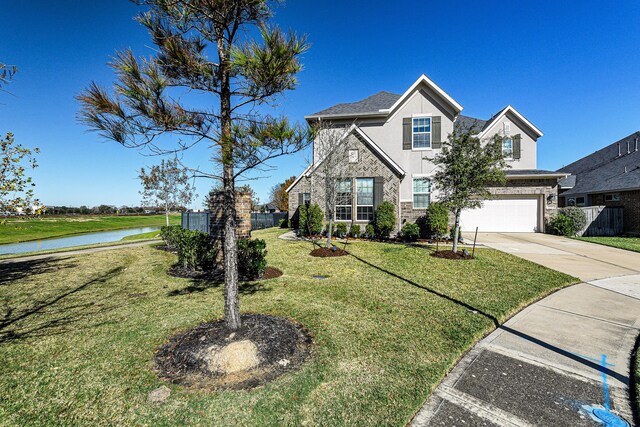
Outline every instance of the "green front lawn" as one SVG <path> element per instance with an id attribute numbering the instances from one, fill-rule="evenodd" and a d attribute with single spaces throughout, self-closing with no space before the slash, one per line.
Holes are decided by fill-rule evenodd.
<path id="1" fill-rule="evenodd" d="M 576 237 L 576 239 L 618 248 L 638 252 L 640 252 L 640 237 Z"/>
<path id="2" fill-rule="evenodd" d="M 249 391 L 200 392 L 173 386 L 169 400 L 161 405 L 146 403 L 147 394 L 164 383 L 151 371 L 154 352 L 171 334 L 223 315 L 223 286 L 202 287 L 188 280 L 169 277 L 165 272 L 175 261 L 174 255 L 148 247 L 127 248 L 62 259 L 37 261 L 14 268 L 0 265 L 0 325 L 0 424 L 13 425 L 295 425 L 405 425 L 452 366 L 474 343 L 495 327 L 492 316 L 502 321 L 521 308 L 544 295 L 578 280 L 526 261 L 489 249 L 476 250 L 478 259 L 471 261 L 449 261 L 430 257 L 428 249 L 391 244 L 356 242 L 347 247 L 356 257 L 316 258 L 309 256 L 311 244 L 277 239 L 282 230 L 272 229 L 252 233 L 267 240 L 269 264 L 284 271 L 283 277 L 241 287 L 241 310 L 290 317 L 303 324 L 315 338 L 312 356 L 299 372 L 287 374 L 268 385 Z"/>
<path id="3" fill-rule="evenodd" d="M 28 218 L 12 218 L 5 224 L 0 224 L 0 244 L 15 243 L 85 233 L 143 227 L 160 227 L 166 224 L 166 219 L 164 215 L 154 215 L 150 216 L 95 216 L 43 217 L 34 219 Z M 180 215 L 170 215 L 170 224 L 180 224 Z"/>

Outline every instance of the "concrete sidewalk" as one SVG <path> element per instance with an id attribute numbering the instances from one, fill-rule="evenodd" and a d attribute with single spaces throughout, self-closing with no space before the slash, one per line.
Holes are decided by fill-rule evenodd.
<path id="1" fill-rule="evenodd" d="M 640 330 L 640 274 L 628 275 L 640 269 L 640 257 L 635 265 L 635 253 L 582 242 L 542 235 L 498 236 L 483 236 L 482 243 L 549 267 L 585 278 L 589 281 L 559 291 L 523 310 L 475 346 L 442 382 L 412 421 L 413 426 L 588 426 L 608 425 L 594 420 L 594 408 L 606 409 L 631 423 L 632 416 L 629 401 L 630 354 Z"/>

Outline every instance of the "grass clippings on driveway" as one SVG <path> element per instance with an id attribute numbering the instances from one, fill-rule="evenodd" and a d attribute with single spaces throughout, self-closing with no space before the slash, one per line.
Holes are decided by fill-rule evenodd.
<path id="1" fill-rule="evenodd" d="M 559 288 L 577 282 L 574 278 L 494 250 L 478 249 L 475 260 L 460 262 L 431 257 L 427 249 L 394 244 L 359 242 L 347 245 L 351 255 L 335 258 L 310 257 L 311 243 L 277 239 L 282 230 L 271 229 L 252 233 L 256 237 L 267 239 L 269 264 L 285 272 L 279 278 L 240 285 L 242 313 L 262 313 L 289 318 L 303 325 L 315 339 L 313 354 L 300 371 L 282 376 L 268 385 L 248 391 L 196 392 L 171 384 L 172 395 L 161 405 L 147 403 L 147 394 L 165 383 L 153 373 L 153 357 L 158 348 L 175 333 L 223 317 L 223 286 L 193 287 L 193 281 L 168 276 L 166 272 L 177 258 L 172 254 L 146 246 L 14 265 L 0 265 L 0 388 L 0 425 L 263 425 L 404 425 L 466 350 L 495 327 L 492 317 L 502 321 L 527 304 Z"/>
<path id="2" fill-rule="evenodd" d="M 576 237 L 576 239 L 580 240 L 604 245 L 636 252 L 640 252 L 640 237 L 604 237 Z"/>

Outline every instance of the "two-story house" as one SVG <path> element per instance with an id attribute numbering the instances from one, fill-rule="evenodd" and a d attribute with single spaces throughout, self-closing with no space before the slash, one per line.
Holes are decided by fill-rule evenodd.
<path id="1" fill-rule="evenodd" d="M 544 134 L 512 106 L 505 107 L 487 121 L 460 115 L 464 107 L 423 74 L 403 95 L 381 92 L 360 101 L 337 105 L 305 117 L 310 124 L 319 119 L 347 129 L 340 143 L 348 144 L 344 161 L 348 177 L 339 181 L 335 220 L 364 225 L 372 220 L 375 209 L 382 201 L 390 201 L 396 208 L 398 229 L 407 221 L 412 222 L 424 215 L 431 201 L 437 200 L 438 196 L 431 183 L 436 167 L 432 160 L 455 127 L 471 128 L 483 142 L 497 134 L 504 135 L 503 152 L 511 167 L 507 171 L 507 185 L 491 188 L 496 197 L 484 202 L 483 208 L 463 212 L 461 223 L 463 232 L 478 229 L 487 232 L 531 232 L 544 230 L 545 219 L 557 208 L 557 181 L 568 174 L 537 169 L 537 140 Z M 292 218 L 300 205 L 306 202 L 318 203 L 324 209 L 322 177 L 315 172 L 322 159 L 314 151 L 313 163 L 306 168 L 287 190 L 289 194 L 289 214 Z"/>

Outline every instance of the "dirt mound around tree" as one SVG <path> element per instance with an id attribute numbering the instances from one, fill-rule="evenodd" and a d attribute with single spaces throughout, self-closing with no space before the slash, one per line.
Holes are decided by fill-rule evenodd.
<path id="1" fill-rule="evenodd" d="M 156 370 L 160 377 L 173 383 L 195 388 L 210 389 L 249 389 L 266 383 L 287 372 L 297 370 L 309 356 L 313 339 L 302 326 L 284 318 L 255 314 L 248 314 L 241 317 L 243 325 L 239 330 L 232 331 L 227 328 L 222 320 L 202 324 L 190 330 L 174 335 L 155 353 Z"/>

